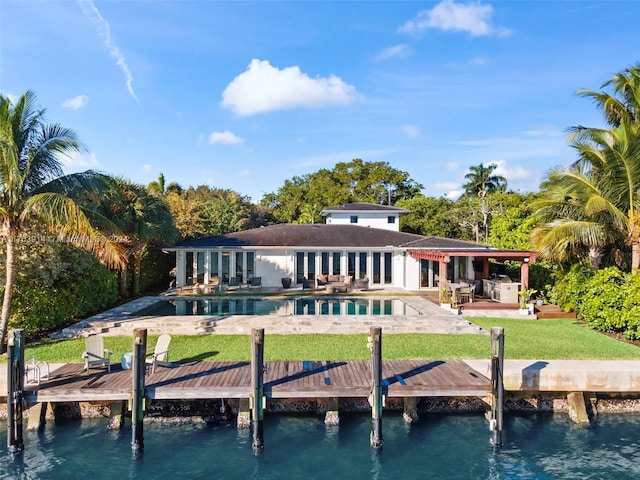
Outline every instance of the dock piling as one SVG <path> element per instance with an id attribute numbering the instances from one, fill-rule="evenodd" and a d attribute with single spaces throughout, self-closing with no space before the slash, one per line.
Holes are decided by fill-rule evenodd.
<path id="1" fill-rule="evenodd" d="M 264 377 L 264 328 L 254 328 L 252 331 L 252 347 L 251 370 L 251 402 L 250 400 L 251 413 L 252 447 L 255 452 L 264 450 L 263 428 L 264 412 L 263 413 Z"/>
<path id="2" fill-rule="evenodd" d="M 139 328 L 134 329 L 132 367 L 132 440 L 131 445 L 134 452 L 142 451 L 144 447 L 143 422 L 144 412 L 145 390 L 146 361 L 147 339 L 147 329 Z"/>
<path id="3" fill-rule="evenodd" d="M 382 422 L 383 395 L 382 384 L 382 368 L 381 327 L 370 327 L 369 347 L 371 352 L 372 387 L 369 400 L 372 410 L 372 424 L 370 438 L 370 443 L 373 448 L 379 448 L 383 445 Z"/>
<path id="4" fill-rule="evenodd" d="M 490 429 L 492 432 L 492 442 L 495 448 L 502 447 L 503 419 L 504 393 L 503 371 L 504 369 L 504 328 L 500 327 L 492 327 L 491 332 L 491 384 L 492 388 L 491 399 L 491 408 Z"/>
<path id="5" fill-rule="evenodd" d="M 12 454 L 18 453 L 24 451 L 23 432 L 23 416 L 24 374 L 25 370 L 24 359 L 24 330 L 11 330 L 8 335 L 7 356 L 8 361 L 7 392 L 7 419 L 8 423 L 7 436 L 8 451 Z"/>

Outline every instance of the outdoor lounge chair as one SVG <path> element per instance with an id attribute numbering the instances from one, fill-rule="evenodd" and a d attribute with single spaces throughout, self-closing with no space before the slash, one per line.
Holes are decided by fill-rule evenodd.
<path id="1" fill-rule="evenodd" d="M 103 338 L 102 336 L 93 334 L 95 335 L 90 335 L 86 338 L 85 345 L 86 351 L 82 353 L 82 357 L 85 361 L 84 369 L 88 372 L 90 367 L 96 365 L 106 366 L 109 373 L 110 371 L 110 358 L 113 353 L 112 350 L 104 349 Z"/>
<path id="2" fill-rule="evenodd" d="M 238 290 L 240 287 L 240 285 L 238 277 L 230 277 L 229 280 L 229 282 L 227 286 L 227 290 Z"/>
<path id="3" fill-rule="evenodd" d="M 218 291 L 220 286 L 220 279 L 217 275 L 210 277 L 209 288 L 209 292 L 213 292 L 214 293 Z"/>
<path id="4" fill-rule="evenodd" d="M 169 345 L 171 341 L 171 336 L 167 334 L 161 334 L 156 343 L 153 353 L 151 354 L 151 358 L 146 359 L 146 364 L 152 368 L 152 373 L 155 373 L 155 369 L 157 365 L 167 367 L 171 366 L 171 362 L 169 362 Z"/>
<path id="5" fill-rule="evenodd" d="M 248 286 L 249 290 L 256 289 L 260 291 L 262 286 L 261 281 L 261 277 L 254 277 L 250 279 L 249 280 Z"/>

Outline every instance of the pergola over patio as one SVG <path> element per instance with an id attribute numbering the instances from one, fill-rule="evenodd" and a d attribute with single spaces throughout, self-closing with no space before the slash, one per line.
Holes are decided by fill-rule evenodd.
<path id="1" fill-rule="evenodd" d="M 520 268 L 522 289 L 528 289 L 529 269 L 529 264 L 534 262 L 537 257 L 537 252 L 531 251 L 506 251 L 487 248 L 483 249 L 455 250 L 419 249 L 407 249 L 410 256 L 417 259 L 435 261 L 440 263 L 440 272 L 446 272 L 447 265 L 453 256 L 462 257 L 474 257 L 474 267 L 475 281 L 489 278 L 489 264 L 488 260 L 491 258 L 495 259 L 516 261 L 522 263 Z M 476 261 L 480 261 L 481 268 L 478 268 Z"/>

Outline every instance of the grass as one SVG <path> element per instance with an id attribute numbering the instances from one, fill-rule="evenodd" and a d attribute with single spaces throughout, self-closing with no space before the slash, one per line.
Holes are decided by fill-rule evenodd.
<path id="1" fill-rule="evenodd" d="M 473 318 L 473 322 L 488 330 L 493 326 L 505 327 L 505 359 L 640 359 L 640 347 L 608 337 L 578 324 L 572 319 L 529 320 L 521 319 Z M 356 335 L 291 334 L 287 335 L 269 335 L 267 328 L 265 342 L 265 360 L 364 360 L 369 358 L 366 334 Z M 452 359 L 457 358 L 480 359 L 490 357 L 490 336 L 482 335 L 413 334 L 387 334 L 383 332 L 383 358 L 388 359 L 424 358 L 429 359 Z M 171 361 L 235 361 L 250 360 L 250 335 L 202 335 L 196 336 L 172 335 Z M 46 339 L 40 342 L 28 344 L 25 354 L 51 363 L 80 362 L 85 339 L 55 340 Z M 132 351 L 132 337 L 104 337 L 105 347 L 115 352 L 111 360 L 118 361 L 122 353 Z M 150 335 L 148 341 L 150 351 L 155 344 L 157 336 Z M 6 354 L 0 357 L 0 361 L 6 362 Z"/>

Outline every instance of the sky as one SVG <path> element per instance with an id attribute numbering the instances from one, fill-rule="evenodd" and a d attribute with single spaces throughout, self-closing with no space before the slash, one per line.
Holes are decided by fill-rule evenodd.
<path id="1" fill-rule="evenodd" d="M 46 120 L 73 129 L 85 147 L 82 153 L 64 160 L 66 173 L 94 169 L 145 185 L 164 174 L 167 183 L 176 182 L 184 187 L 203 185 L 234 190 L 258 202 L 290 179 L 356 159 L 386 163 L 409 174 L 427 196 L 455 198 L 460 193 L 470 166 L 496 164 L 495 173 L 506 177 L 510 189 L 522 192 L 536 191 L 550 168 L 570 165 L 576 158 L 566 139 L 570 126 L 604 126 L 601 115 L 590 101 L 575 94 L 580 89 L 598 90 L 613 74 L 640 63 L 640 2 L 630 1 L 329 1 L 95 0 L 1 0 L 0 5 L 0 93 L 13 99 L 32 89 L 46 112 Z"/>

